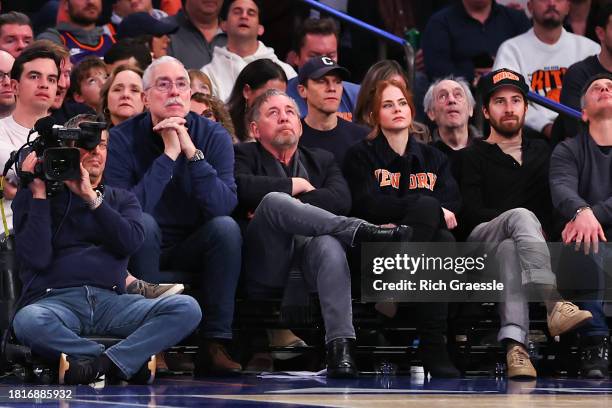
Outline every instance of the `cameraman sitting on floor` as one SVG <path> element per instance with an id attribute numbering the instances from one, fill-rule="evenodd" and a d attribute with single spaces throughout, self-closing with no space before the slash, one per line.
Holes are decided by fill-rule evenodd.
<path id="1" fill-rule="evenodd" d="M 23 306 L 16 314 L 13 325 L 15 334 L 19 341 L 44 358 L 59 360 L 59 384 L 88 384 L 104 373 L 107 379 L 126 380 L 136 383 L 152 383 L 155 373 L 155 354 L 177 343 L 196 328 L 201 318 L 200 308 L 193 298 L 182 295 L 151 299 L 125 293 L 125 273 L 128 257 L 138 249 L 144 240 L 141 206 L 131 192 L 102 185 L 102 179 L 106 161 L 108 132 L 104 129 L 98 144 L 87 150 L 79 138 L 78 144 L 80 155 L 80 179 L 63 181 L 66 187 L 48 198 L 47 184 L 35 167 L 38 160 L 33 151 L 21 163 L 21 187 L 13 202 L 17 260 L 21 263 L 20 277 L 24 285 Z M 107 335 L 126 338 L 105 351 L 104 346 L 80 336 Z M 95 118 L 87 116 L 73 119 L 70 128 Z M 47 82 L 48 76 L 38 74 L 32 81 Z"/>

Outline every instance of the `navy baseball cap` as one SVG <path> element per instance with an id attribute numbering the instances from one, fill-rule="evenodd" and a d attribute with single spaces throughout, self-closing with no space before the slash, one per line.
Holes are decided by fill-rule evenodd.
<path id="1" fill-rule="evenodd" d="M 145 35 L 159 36 L 172 34 L 178 30 L 179 26 L 175 23 L 156 19 L 146 12 L 139 12 L 130 14 L 124 18 L 119 25 L 117 31 L 117 37 L 120 39 L 140 36 Z"/>
<path id="2" fill-rule="evenodd" d="M 345 68 L 340 66 L 330 58 L 325 56 L 321 57 L 315 57 L 308 60 L 299 70 L 298 80 L 301 85 L 305 84 L 308 79 L 318 79 L 324 76 L 333 70 L 339 75 L 342 80 L 347 80 L 351 73 Z"/>
<path id="3" fill-rule="evenodd" d="M 526 82 L 523 75 L 507 68 L 501 68 L 488 74 L 480 79 L 479 86 L 484 103 L 487 104 L 492 94 L 498 89 L 505 86 L 512 86 L 519 90 L 524 97 L 526 97 L 529 91 L 529 87 Z"/>

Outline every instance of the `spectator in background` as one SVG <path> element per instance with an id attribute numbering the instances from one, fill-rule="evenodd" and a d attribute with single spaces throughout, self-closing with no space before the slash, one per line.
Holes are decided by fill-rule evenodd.
<path id="1" fill-rule="evenodd" d="M 143 91 L 142 76 L 142 71 L 137 67 L 130 65 L 119 65 L 112 73 L 100 90 L 101 103 L 99 108 L 110 127 L 115 126 L 136 115 L 143 112 L 144 108 L 144 104 L 142 100 Z"/>
<path id="2" fill-rule="evenodd" d="M 102 7 L 101 0 L 89 0 L 85 1 L 75 0 L 66 0 L 65 5 L 68 16 L 68 22 L 61 22 L 54 28 L 48 29 L 37 37 L 40 39 L 46 39 L 65 46 L 69 49 L 71 62 L 75 64 L 88 55 L 94 55 L 101 58 L 110 48 L 115 41 L 114 37 L 109 33 L 105 32 L 104 28 L 96 26 L 96 22 L 101 15 Z"/>
<path id="3" fill-rule="evenodd" d="M 349 147 L 365 138 L 370 131 L 367 127 L 358 125 L 340 118 L 337 114 L 343 93 L 343 85 L 350 74 L 346 69 L 338 65 L 328 56 L 310 58 L 300 69 L 298 90 L 300 97 L 304 99 L 308 106 L 308 113 L 302 120 L 303 131 L 300 140 L 301 145 L 311 148 L 320 148 L 331 152 L 334 156 L 338 165 L 342 166 L 345 154 Z"/>
<path id="4" fill-rule="evenodd" d="M 117 39 L 130 38 L 134 38 L 141 41 L 147 45 L 152 55 L 153 59 L 166 55 L 170 42 L 170 35 L 174 33 L 178 30 L 178 25 L 170 21 L 161 21 L 156 19 L 146 12 L 137 12 L 129 15 L 123 19 L 117 30 Z"/>
<path id="5" fill-rule="evenodd" d="M 219 25 L 219 14 L 224 0 L 203 1 L 199 0 L 185 0 L 183 8 L 176 14 L 166 19 L 179 25 L 179 30 L 174 34 L 170 36 L 171 42 L 168 53 L 183 62 L 187 69 L 198 69 L 212 61 L 214 48 L 224 46 L 227 42 L 227 37 Z"/>
<path id="6" fill-rule="evenodd" d="M 132 65 L 144 71 L 152 61 L 151 54 L 147 46 L 134 39 L 123 39 L 114 44 L 104 56 L 104 59 L 109 75 L 117 66 L 127 64 Z"/>
<path id="7" fill-rule="evenodd" d="M 33 40 L 33 31 L 31 22 L 27 15 L 13 11 L 12 10 L 11 12 L 0 14 L 0 50 L 3 50 L 9 53 L 15 58 L 21 53 L 23 49 L 29 45 Z"/>
<path id="8" fill-rule="evenodd" d="M 570 0 L 570 9 L 568 14 L 563 23 L 564 27 L 568 32 L 587 37 L 593 41 L 598 43 L 598 38 L 595 32 L 596 17 L 599 12 L 600 6 L 606 3 L 609 0 Z"/>
<path id="9" fill-rule="evenodd" d="M 37 40 L 27 48 L 35 48 L 47 50 L 58 56 L 61 60 L 60 65 L 60 73 L 57 85 L 57 92 L 50 110 L 49 114 L 54 118 L 55 122 L 60 124 L 64 123 L 73 117 L 81 113 L 89 113 L 90 109 L 79 104 L 67 100 L 66 96 L 71 84 L 71 71 L 73 66 L 70 60 L 70 55 L 67 49 L 63 46 L 47 40 Z"/>
<path id="10" fill-rule="evenodd" d="M 15 59 L 14 59 L 12 55 L 5 51 L 0 50 L 0 74 L 2 77 L 0 80 L 0 119 L 9 116 L 12 112 L 15 106 L 15 94 L 12 86 L 10 73 Z"/>
<path id="11" fill-rule="evenodd" d="M 338 64 L 338 58 L 339 28 L 334 20 L 330 18 L 316 19 L 309 18 L 303 22 L 298 29 L 294 39 L 295 64 L 299 69 L 310 59 L 316 57 L 327 57 Z M 359 89 L 359 85 L 344 80 L 342 83 L 343 92 L 339 107 L 336 110 L 340 117 L 351 122 L 357 99 Z M 287 94 L 291 96 L 296 102 L 300 110 L 300 114 L 304 117 L 308 114 L 308 105 L 300 95 L 298 91 L 298 77 L 289 80 L 287 87 Z"/>
<path id="12" fill-rule="evenodd" d="M 472 82 L 482 74 L 490 71 L 493 64 L 493 60 L 501 43 L 528 30 L 530 25 L 525 13 L 498 4 L 493 0 L 461 0 L 441 10 L 433 15 L 428 22 L 422 38 L 422 46 L 424 54 L 426 72 L 431 81 L 448 75 L 461 76 Z"/>
<path id="13" fill-rule="evenodd" d="M 596 74 L 605 73 L 612 73 L 612 21 L 610 17 L 612 14 L 612 3 L 607 3 L 600 8 L 595 23 L 595 31 L 600 43 L 601 49 L 600 54 L 590 56 L 581 61 L 577 62 L 569 67 L 563 78 L 563 84 L 560 97 L 560 102 L 565 105 L 580 111 L 582 107 L 580 101 L 583 88 L 587 81 Z M 575 136 L 580 130 L 579 126 L 582 121 L 570 117 L 566 115 L 559 115 L 555 121 L 553 140 L 560 141 L 566 138 Z"/>
<path id="14" fill-rule="evenodd" d="M 108 76 L 106 66 L 102 60 L 95 56 L 91 56 L 81 60 L 71 73 L 71 80 L 70 95 L 75 102 L 83 104 L 87 106 L 94 112 L 98 110 L 101 99 L 100 91 Z"/>
<path id="15" fill-rule="evenodd" d="M 112 12 L 110 22 L 113 26 L 117 27 L 126 16 L 133 12 L 132 7 L 132 0 L 112 0 Z"/>
<path id="16" fill-rule="evenodd" d="M 237 77 L 231 94 L 227 102 L 228 109 L 235 129 L 238 140 L 242 142 L 253 141 L 252 137 L 245 121 L 246 112 L 252 105 L 255 98 L 269 89 L 277 89 L 282 91 L 286 90 L 287 82 L 287 78 L 285 73 L 279 65 L 268 59 L 259 59 L 248 64 Z"/>
<path id="17" fill-rule="evenodd" d="M 133 13 L 145 12 L 155 19 L 160 20 L 169 16 L 165 11 L 153 8 L 152 0 L 114 0 L 113 8 L 113 12 L 111 16 L 111 23 L 117 26 L 122 22 L 124 18 Z"/>
<path id="18" fill-rule="evenodd" d="M 233 124 L 230 115 L 222 101 L 214 96 L 201 93 L 192 93 L 191 100 L 191 111 L 196 113 L 208 119 L 219 123 L 227 130 L 231 137 L 233 145 L 234 144 L 238 143 L 238 139 L 236 138 Z"/>
<path id="19" fill-rule="evenodd" d="M 451 170 L 456 181 L 460 180 L 460 169 L 458 161 L 459 151 L 472 144 L 474 140 L 482 138 L 481 131 L 468 123 L 473 114 L 476 103 L 466 79 L 450 76 L 433 82 L 425 95 L 424 102 L 425 109 L 430 119 L 436 126 L 432 133 L 433 145 L 447 155 L 451 166 Z"/>
<path id="20" fill-rule="evenodd" d="M 221 14 L 221 26 L 228 36 L 227 46 L 223 47 L 216 47 L 213 54 L 213 59 L 211 63 L 204 66 L 201 70 L 211 78 L 213 86 L 213 94 L 227 102 L 237 77 L 244 67 L 252 61 L 260 59 L 269 59 L 278 64 L 285 72 L 288 79 L 297 76 L 295 70 L 289 65 L 279 60 L 272 48 L 267 47 L 257 39 L 263 32 L 264 28 L 260 24 L 260 14 L 261 10 L 256 1 L 252 0 L 230 0 L 225 2 Z"/>
<path id="21" fill-rule="evenodd" d="M 207 95 L 212 95 L 212 84 L 208 76 L 197 69 L 189 69 L 188 72 L 190 80 L 190 84 L 192 92 L 192 94 L 201 93 Z"/>
<path id="22" fill-rule="evenodd" d="M 365 125 L 371 128 L 373 127 L 370 114 L 372 101 L 376 88 L 378 82 L 384 80 L 393 80 L 403 84 L 407 89 L 409 86 L 409 82 L 405 72 L 397 62 L 392 60 L 382 60 L 371 66 L 361 84 L 353 119 L 354 123 Z M 419 122 L 413 121 L 411 125 L 411 129 L 413 136 L 422 141 L 428 143 L 431 139 L 428 128 Z M 415 110 L 423 110 L 416 108 L 415 104 Z M 416 116 L 416 112 L 413 112 Z"/>
<path id="23" fill-rule="evenodd" d="M 495 69 L 506 68 L 520 73 L 526 78 L 531 90 L 556 102 L 560 100 L 563 78 L 569 66 L 589 56 L 600 52 L 600 46 L 587 38 L 567 32 L 562 25 L 563 19 L 567 16 L 569 9 L 569 0 L 560 0 L 552 2 L 547 0 L 530 0 L 527 5 L 533 17 L 533 28 L 525 33 L 504 42 L 499 48 L 494 65 Z M 557 116 L 555 112 L 532 102 L 526 114 L 525 125 L 550 139 L 552 132 L 552 125 Z"/>
<path id="24" fill-rule="evenodd" d="M 0 120 L 0 165 L 3 169 L 10 156 L 11 152 L 16 150 L 26 143 L 30 130 L 39 119 L 48 116 L 48 112 L 52 105 L 56 94 L 60 61 L 60 57 L 48 49 L 30 47 L 25 49 L 14 62 L 11 68 L 10 76 L 16 99 L 15 109 L 10 115 Z M 18 180 L 16 174 L 11 170 L 8 174 L 4 186 L 4 210 L 7 220 L 8 228 L 12 230 L 13 220 L 11 206 L 11 201 L 15 196 L 17 190 Z"/>

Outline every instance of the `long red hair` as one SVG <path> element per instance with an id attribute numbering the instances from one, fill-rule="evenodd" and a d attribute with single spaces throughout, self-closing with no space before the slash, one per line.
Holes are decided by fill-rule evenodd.
<path id="1" fill-rule="evenodd" d="M 373 96 L 372 105 L 372 109 L 369 115 L 369 123 L 372 128 L 372 132 L 368 135 L 367 140 L 373 140 L 380 132 L 380 110 L 382 106 L 382 94 L 386 88 L 392 86 L 398 88 L 402 93 L 406 99 L 411 112 L 411 119 L 412 119 L 409 131 L 412 131 L 412 123 L 413 123 L 416 111 L 412 93 L 404 84 L 395 80 L 390 79 L 386 80 L 382 80 L 376 83 L 375 91 Z"/>

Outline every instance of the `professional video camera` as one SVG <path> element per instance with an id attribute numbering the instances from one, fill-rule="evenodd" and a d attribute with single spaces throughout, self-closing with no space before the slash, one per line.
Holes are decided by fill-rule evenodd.
<path id="1" fill-rule="evenodd" d="M 55 122 L 52 117 L 48 116 L 38 120 L 28 136 L 27 142 L 18 150 L 12 154 L 4 169 L 4 177 L 12 165 L 17 162 L 17 168 L 16 172 L 21 184 L 26 185 L 34 178 L 39 178 L 47 183 L 47 191 L 49 195 L 59 190 L 65 180 L 75 180 L 80 178 L 80 156 L 79 147 L 88 150 L 92 150 L 101 142 L 101 132 L 107 127 L 104 122 L 81 122 L 78 128 L 67 129 L 69 128 L 55 126 Z M 31 151 L 35 152 L 38 159 L 33 174 L 21 171 L 23 160 Z M 30 142 L 30 137 L 34 132 L 38 133 L 39 137 Z"/>

